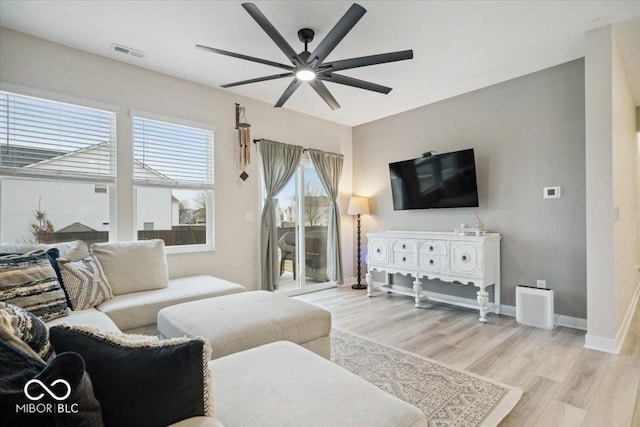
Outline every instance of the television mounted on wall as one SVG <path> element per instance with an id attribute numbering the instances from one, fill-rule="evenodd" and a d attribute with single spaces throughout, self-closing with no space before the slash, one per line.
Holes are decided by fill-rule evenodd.
<path id="1" fill-rule="evenodd" d="M 448 153 L 433 155 L 427 155 L 420 158 L 390 163 L 389 167 L 394 210 L 446 208 L 478 207 L 478 199 L 474 149 L 467 149 Z"/>

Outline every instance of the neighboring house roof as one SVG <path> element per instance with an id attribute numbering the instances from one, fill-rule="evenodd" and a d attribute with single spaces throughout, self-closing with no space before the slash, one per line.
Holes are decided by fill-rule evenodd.
<path id="1" fill-rule="evenodd" d="M 36 160 L 31 163 L 15 167 L 21 167 L 39 169 L 52 169 L 61 171 L 78 172 L 78 165 L 83 163 L 87 165 L 87 172 L 104 172 L 108 173 L 111 167 L 109 150 L 111 149 L 108 142 L 104 142 L 65 153 L 59 153 L 55 156 L 40 160 Z M 136 159 L 134 159 L 134 171 L 137 178 L 155 179 L 170 180 L 171 178 L 152 168 Z M 84 159 L 78 159 L 79 157 Z"/>
<path id="2" fill-rule="evenodd" d="M 55 231 L 55 233 L 66 233 L 89 232 L 93 232 L 98 231 L 90 227 L 79 222 L 74 222 L 74 223 L 62 228 Z"/>
<path id="3" fill-rule="evenodd" d="M 64 153 L 60 151 L 11 145 L 2 145 L 0 148 L 0 167 L 9 167 L 20 168 L 31 164 L 36 163 L 59 156 Z"/>

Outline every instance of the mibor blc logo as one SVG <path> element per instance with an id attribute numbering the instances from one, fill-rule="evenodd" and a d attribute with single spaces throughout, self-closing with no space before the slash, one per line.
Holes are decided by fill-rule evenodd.
<path id="1" fill-rule="evenodd" d="M 69 397 L 72 391 L 70 383 L 63 379 L 59 379 L 55 380 L 48 386 L 38 379 L 35 378 L 28 381 L 25 385 L 23 389 L 25 396 L 33 403 L 16 404 L 16 413 L 31 414 L 47 414 L 78 413 L 79 409 L 77 403 L 60 403 Z M 35 403 L 45 397 L 46 394 L 59 403 Z"/>
<path id="2" fill-rule="evenodd" d="M 50 387 L 54 387 L 58 384 L 64 384 L 66 388 L 66 393 L 61 396 L 56 395 L 51 389 L 47 387 L 44 383 L 39 380 L 34 378 L 30 380 L 25 384 L 24 389 L 24 393 L 27 398 L 33 401 L 40 400 L 44 395 L 44 393 L 41 393 L 36 396 L 32 396 L 29 391 L 30 386 L 33 384 L 37 384 L 47 393 L 54 399 L 58 401 L 62 401 L 69 397 L 71 393 L 71 389 L 70 385 L 66 380 L 62 379 L 58 379 L 54 381 L 50 384 Z"/>

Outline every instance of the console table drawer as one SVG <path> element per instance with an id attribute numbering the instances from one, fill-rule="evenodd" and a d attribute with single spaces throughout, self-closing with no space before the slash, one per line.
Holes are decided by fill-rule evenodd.
<path id="1" fill-rule="evenodd" d="M 446 257 L 443 255 L 435 255 L 427 253 L 422 252 L 420 255 L 419 261 L 420 270 L 436 272 L 441 272 L 446 271 Z"/>
<path id="2" fill-rule="evenodd" d="M 420 255 L 424 254 L 433 255 L 440 255 L 444 256 L 447 250 L 446 241 L 440 240 L 428 240 L 423 242 L 420 246 Z"/>
<path id="3" fill-rule="evenodd" d="M 417 265 L 416 258 L 415 254 L 409 253 L 394 253 L 393 260 L 394 264 L 397 265 L 407 266 L 409 267 L 413 266 L 415 267 Z"/>
<path id="4" fill-rule="evenodd" d="M 417 252 L 416 242 L 411 240 L 397 240 L 393 242 L 393 244 L 392 248 L 394 252 Z"/>

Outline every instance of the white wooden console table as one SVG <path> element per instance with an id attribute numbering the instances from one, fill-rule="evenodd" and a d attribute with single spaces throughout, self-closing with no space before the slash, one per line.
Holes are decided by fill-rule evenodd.
<path id="1" fill-rule="evenodd" d="M 372 296 L 375 287 L 390 292 L 414 296 L 416 307 L 420 307 L 421 298 L 478 309 L 480 313 L 479 322 L 486 322 L 486 314 L 490 311 L 500 314 L 500 234 L 494 233 L 463 235 L 451 232 L 433 232 L 389 231 L 384 233 L 367 233 L 368 245 L 366 281 L 368 286 L 368 296 Z M 425 277 L 429 279 L 439 279 L 445 282 L 458 282 L 464 285 L 472 284 L 479 288 L 477 295 L 477 304 L 470 304 L 443 294 L 424 293 L 421 281 Z M 412 293 L 406 287 L 394 286 L 390 283 L 390 275 L 395 273 L 415 277 Z M 385 284 L 373 282 L 371 271 L 385 271 Z M 494 302 L 489 304 L 487 286 L 494 286 Z"/>

